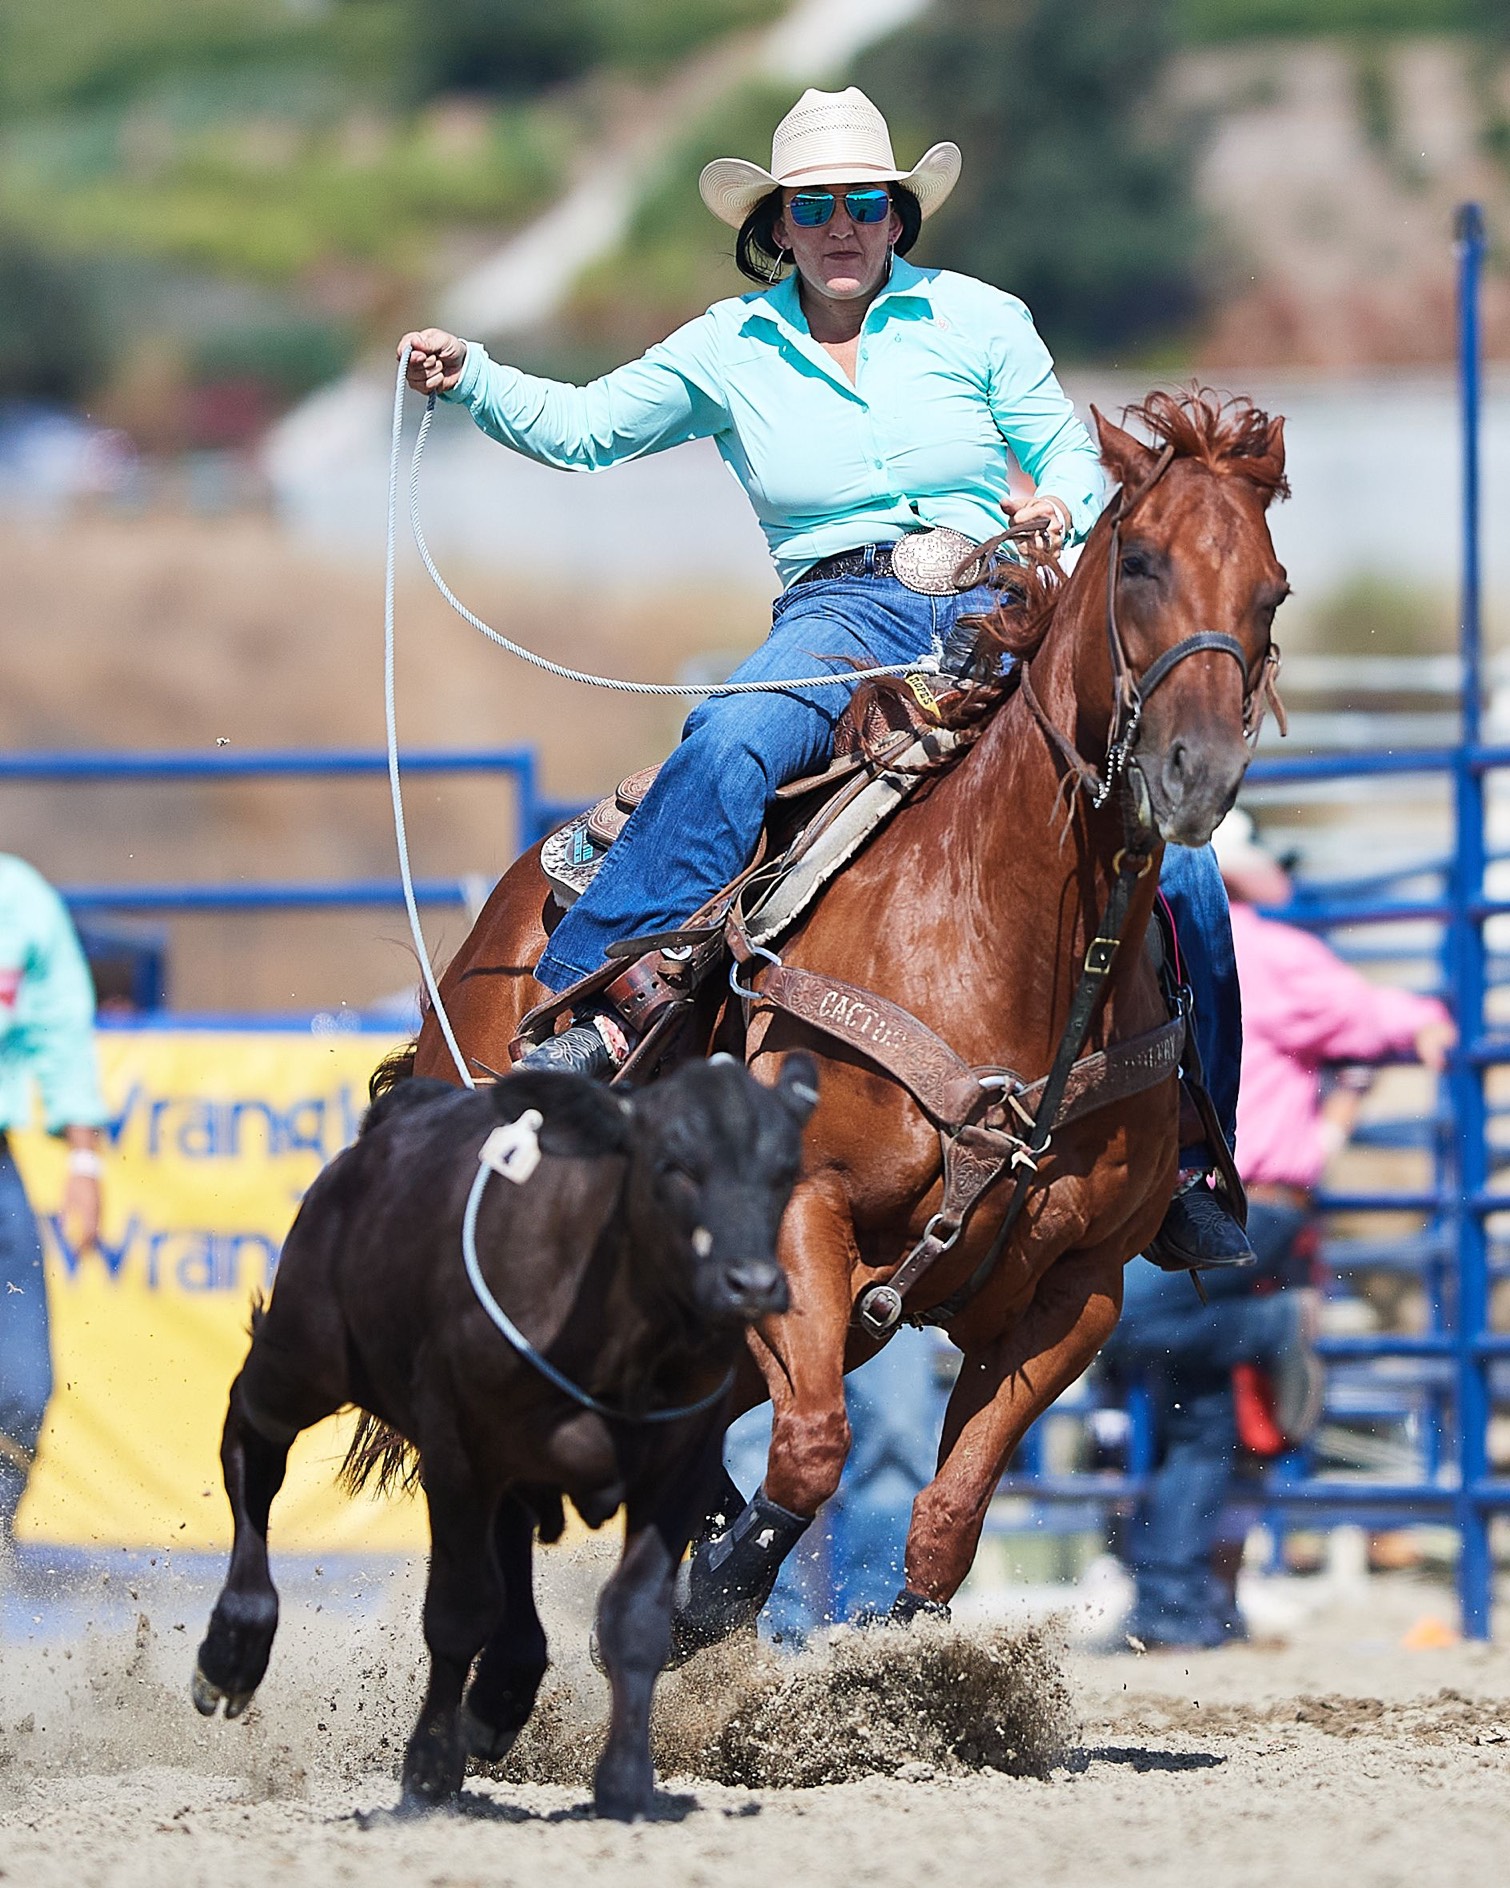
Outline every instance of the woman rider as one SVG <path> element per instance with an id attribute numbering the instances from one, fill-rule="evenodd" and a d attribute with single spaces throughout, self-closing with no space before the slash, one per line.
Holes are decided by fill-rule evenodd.
<path id="1" fill-rule="evenodd" d="M 969 277 L 906 263 L 923 220 L 947 199 L 962 158 L 954 143 L 936 143 L 910 172 L 899 171 L 881 112 L 855 87 L 836 94 L 808 90 L 774 131 L 770 171 L 735 157 L 715 160 L 699 178 L 703 202 L 738 233 L 736 261 L 760 292 L 718 303 L 640 358 L 581 388 L 528 376 L 491 360 L 482 347 L 433 328 L 405 335 L 410 386 L 464 404 L 482 430 L 533 459 L 559 468 L 594 469 L 709 436 L 753 503 L 783 584 L 769 637 L 731 679 L 764 682 L 905 662 L 940 652 L 959 619 L 988 611 L 996 599 L 986 584 L 953 590 L 949 575 L 1006 517 L 1057 550 L 1088 535 L 1105 498 L 1098 454 L 1055 377 L 1050 357 L 1021 301 Z M 682 740 L 583 894 L 559 923 L 535 976 L 557 992 L 598 970 L 616 940 L 674 930 L 748 864 L 777 788 L 826 764 L 848 690 L 830 687 L 708 698 L 689 716 Z M 1238 1065 L 1239 1026 L 1224 894 L 1211 854 L 1170 849 L 1163 883 L 1187 934 L 1206 939 L 1215 987 L 1202 1007 L 1204 1061 L 1214 1076 Z M 1178 1195 L 1160 1238 L 1171 1264 L 1231 1263 L 1247 1257 L 1246 1241 L 1204 1184 Z M 530 1064 L 606 1074 L 628 1055 L 633 1035 L 601 997 L 525 1058 Z M 1008 494 L 1008 450 L 1037 486 L 1030 500 Z"/>

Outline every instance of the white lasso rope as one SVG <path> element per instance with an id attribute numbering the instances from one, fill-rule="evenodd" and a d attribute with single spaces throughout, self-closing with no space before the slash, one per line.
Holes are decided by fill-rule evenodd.
<path id="1" fill-rule="evenodd" d="M 407 350 L 395 386 L 386 533 L 384 625 L 385 629 L 384 676 L 388 771 L 403 894 L 412 938 L 431 1005 L 462 1084 L 471 1089 L 477 1085 L 460 1050 L 441 997 L 421 925 L 413 887 L 400 782 L 396 713 L 395 665 L 395 583 L 400 439 Z"/>
<path id="2" fill-rule="evenodd" d="M 479 632 L 516 657 L 557 678 L 599 688 L 642 696 L 712 697 L 833 686 L 852 687 L 864 679 L 937 671 L 938 659 L 930 654 L 904 663 L 793 679 L 711 684 L 677 683 L 645 683 L 606 677 L 557 664 L 521 646 L 481 620 L 455 596 L 436 567 L 426 542 L 419 514 L 418 489 L 420 463 L 436 404 L 436 395 L 429 395 L 412 452 L 409 487 L 410 522 L 415 542 L 431 580 L 454 611 Z M 397 373 L 391 458 L 389 530 L 393 533 L 402 418 L 402 398 L 410 349 L 402 352 Z"/>

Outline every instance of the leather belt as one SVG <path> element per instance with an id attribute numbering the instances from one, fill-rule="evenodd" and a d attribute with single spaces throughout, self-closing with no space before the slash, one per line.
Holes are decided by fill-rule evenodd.
<path id="1" fill-rule="evenodd" d="M 997 554 L 993 553 L 962 569 L 977 547 L 967 536 L 948 527 L 933 527 L 907 533 L 895 542 L 861 546 L 821 559 L 793 580 L 793 586 L 810 582 L 867 576 L 892 577 L 916 593 L 930 595 L 957 595 L 986 581 Z M 955 572 L 961 570 L 963 581 L 955 582 Z"/>
<path id="2" fill-rule="evenodd" d="M 792 587 L 810 582 L 871 575 L 884 578 L 891 575 L 891 544 L 879 543 L 853 549 L 827 557 L 816 562 L 792 581 Z"/>

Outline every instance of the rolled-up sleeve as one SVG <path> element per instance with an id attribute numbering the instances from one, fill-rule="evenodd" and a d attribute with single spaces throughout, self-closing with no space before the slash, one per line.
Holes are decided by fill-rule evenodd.
<path id="1" fill-rule="evenodd" d="M 989 392 L 991 410 L 999 430 L 1040 493 L 1060 498 L 1069 509 L 1075 538 L 1085 538 L 1105 504 L 1106 482 L 1095 446 L 1056 377 L 1053 362 L 1023 303 L 1004 293 L 999 297 L 999 321 L 991 338 Z"/>
<path id="2" fill-rule="evenodd" d="M 95 1007 L 92 979 L 75 931 L 61 898 L 40 878 L 33 884 L 34 921 L 31 948 L 18 991 L 11 1045 L 38 1086 L 46 1131 L 57 1134 L 67 1127 L 96 1127 L 106 1122 L 106 1108 L 100 1086 L 93 1031 Z"/>
<path id="3" fill-rule="evenodd" d="M 446 398 L 466 407 L 477 425 L 499 442 L 543 464 L 567 470 L 597 470 L 719 432 L 728 420 L 720 387 L 710 316 L 689 322 L 640 358 L 582 386 L 536 377 L 492 361 L 480 343 L 469 342 L 461 380 Z"/>

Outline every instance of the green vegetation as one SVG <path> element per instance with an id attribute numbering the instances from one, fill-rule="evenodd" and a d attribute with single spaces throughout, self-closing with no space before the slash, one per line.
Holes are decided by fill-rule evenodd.
<path id="1" fill-rule="evenodd" d="M 1501 11 L 1496 0 L 1175 0 L 1173 24 L 1181 42 L 1195 44 L 1269 37 L 1313 37 L 1325 34 L 1396 34 L 1435 33 L 1475 30 L 1487 23 L 1491 12 Z"/>
<path id="2" fill-rule="evenodd" d="M 764 160 L 769 154 L 772 129 L 793 101 L 790 85 L 742 87 L 699 122 L 672 149 L 641 200 L 622 248 L 587 272 L 579 282 L 564 320 L 554 324 L 550 340 L 527 364 L 580 380 L 634 356 L 715 300 L 747 292 L 753 287 L 733 265 L 735 232 L 712 218 L 695 189 L 702 166 L 719 155 L 746 154 Z"/>
<path id="3" fill-rule="evenodd" d="M 1344 654 L 1403 655 L 1447 651 L 1455 646 L 1456 634 L 1452 600 L 1396 581 L 1362 573 L 1323 597 L 1307 619 L 1306 646 Z"/>
<path id="4" fill-rule="evenodd" d="M 600 64 L 640 71 L 664 67 L 721 34 L 774 19 L 784 10 L 784 0 L 550 0 L 449 0 L 443 33 L 436 31 L 436 15 L 428 0 L 411 0 L 406 10 L 412 29 L 410 36 L 427 88 L 520 92 L 579 76 Z"/>
<path id="5" fill-rule="evenodd" d="M 0 353 L 0 400 L 25 395 L 65 400 L 78 398 L 90 385 L 105 362 L 104 337 L 86 276 L 76 265 L 62 261 L 13 232 L 0 228 L 0 329 L 8 343 Z"/>
<path id="6" fill-rule="evenodd" d="M 70 396 L 133 373 L 143 345 L 197 375 L 244 373 L 286 398 L 272 348 L 248 335 L 298 333 L 305 362 L 338 363 L 445 271 L 548 203 L 564 186 L 572 157 L 633 82 L 666 71 L 725 36 L 781 16 L 790 0 L 355 0 L 0 0 L 0 306 L 14 334 L 71 337 L 66 368 L 55 345 L 13 348 L 0 388 Z M 1181 340 L 1198 309 L 1205 238 L 1188 200 L 1192 147 L 1185 128 L 1149 109 L 1181 45 L 1342 32 L 1360 40 L 1359 92 L 1365 120 L 1381 151 L 1394 139 L 1378 43 L 1393 33 L 1463 31 L 1510 42 L 1508 0 L 937 0 L 924 18 L 865 57 L 852 75 L 891 111 L 900 156 L 912 158 L 939 135 L 965 144 L 969 163 L 957 195 L 925 232 L 917 259 L 973 271 L 1022 293 L 1059 351 L 1143 359 Z M 747 287 L 732 266 L 732 236 L 709 217 L 694 192 L 697 168 L 720 152 L 763 153 L 792 87 L 740 89 L 683 136 L 643 201 L 623 251 L 589 274 L 550 343 L 549 366 L 583 373 L 635 352 L 709 301 Z M 1504 105 L 1486 93 L 1485 149 L 1510 164 Z"/>
<path id="7" fill-rule="evenodd" d="M 1201 231 L 1190 197 L 1193 140 L 1170 113 L 1150 114 L 1146 102 L 1160 95 L 1175 46 L 1169 0 L 1081 0 L 1071 9 L 1053 0 L 1021 0 L 1007 14 L 992 0 L 939 0 L 918 25 L 894 38 L 862 62 L 858 81 L 877 98 L 905 102 L 907 149 L 948 134 L 969 153 L 960 185 L 926 230 L 919 254 L 1008 288 L 1026 301 L 1057 352 L 1119 358 L 1188 324 L 1197 309 Z"/>
<path id="8" fill-rule="evenodd" d="M 437 228 L 506 227 L 549 199 L 562 180 L 569 133 L 561 117 L 536 105 L 431 111 L 403 118 L 253 119 L 188 127 L 166 115 L 79 113 L 66 122 L 14 131 L 0 146 L 0 213 L 39 242 L 80 253 L 126 252 L 268 282 L 296 282 L 320 265 L 367 264 L 400 278 L 420 274 L 433 250 Z"/>

